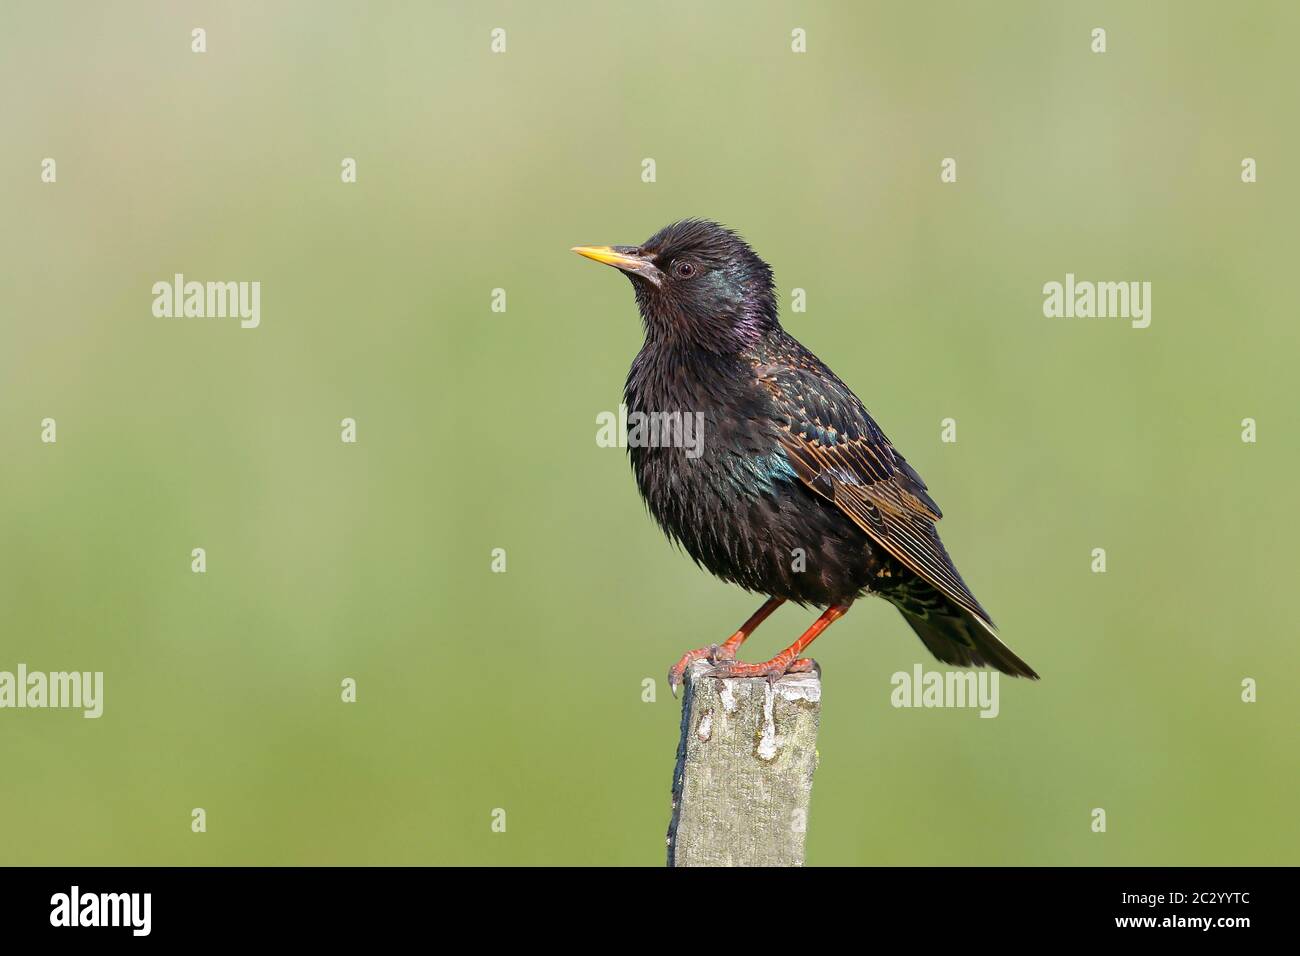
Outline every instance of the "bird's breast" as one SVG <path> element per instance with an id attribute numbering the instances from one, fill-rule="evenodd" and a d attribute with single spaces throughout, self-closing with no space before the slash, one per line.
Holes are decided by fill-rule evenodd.
<path id="1" fill-rule="evenodd" d="M 695 560 L 716 575 L 751 590 L 810 603 L 825 603 L 855 589 L 864 545 L 862 533 L 833 508 L 828 508 L 802 486 L 778 441 L 779 427 L 762 392 L 750 373 L 746 388 L 724 374 L 705 380 L 659 375 L 638 377 L 635 365 L 625 395 L 628 412 L 628 449 L 637 485 L 653 517 Z M 809 557 L 822 562 L 821 569 L 805 574 Z M 844 570 L 827 579 L 832 564 Z"/>

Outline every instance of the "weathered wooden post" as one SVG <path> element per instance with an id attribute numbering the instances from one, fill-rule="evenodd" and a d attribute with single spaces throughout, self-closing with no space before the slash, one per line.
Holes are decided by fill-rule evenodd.
<path id="1" fill-rule="evenodd" d="M 693 664 L 685 686 L 680 739 L 673 782 L 672 815 L 667 837 L 669 866 L 802 866 L 813 774 L 817 761 L 816 740 L 820 711 L 821 682 L 817 673 L 787 674 L 773 685 L 764 678 L 722 679 L 708 676 L 713 667 L 701 660 Z"/>

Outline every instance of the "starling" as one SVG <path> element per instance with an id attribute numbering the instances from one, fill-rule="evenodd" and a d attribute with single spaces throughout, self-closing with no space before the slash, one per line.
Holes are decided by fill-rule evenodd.
<path id="1" fill-rule="evenodd" d="M 833 372 L 780 326 L 771 269 L 739 235 L 713 221 L 690 219 L 666 227 L 638 246 L 579 246 L 572 251 L 622 270 L 632 283 L 645 331 L 645 343 L 632 364 L 624 391 L 629 420 L 700 421 L 699 448 L 682 448 L 681 429 L 658 428 L 657 441 L 627 441 L 635 480 L 649 510 L 666 534 L 712 574 L 768 599 L 727 641 L 687 652 L 668 673 L 674 694 L 691 662 L 708 659 L 719 676 L 778 676 L 817 667 L 800 654 L 862 594 L 874 594 L 892 603 L 938 661 L 957 666 L 991 666 L 1008 675 L 1037 678 L 1037 674 L 998 638 L 991 618 L 964 583 L 935 531 L 941 512 L 918 473 L 893 446 L 856 395 Z M 760 665 L 738 662 L 737 649 L 763 621 L 786 600 L 826 610 L 788 649 Z"/>

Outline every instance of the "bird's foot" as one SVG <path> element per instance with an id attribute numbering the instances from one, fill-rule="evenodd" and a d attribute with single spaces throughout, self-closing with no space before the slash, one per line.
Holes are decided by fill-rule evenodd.
<path id="1" fill-rule="evenodd" d="M 733 659 L 716 661 L 714 669 L 709 676 L 723 678 L 765 677 L 772 685 L 783 676 L 792 673 L 820 672 L 820 667 L 813 658 L 789 658 L 779 654 L 777 657 L 764 663 L 747 664 Z"/>
<path id="2" fill-rule="evenodd" d="M 700 660 L 705 660 L 715 665 L 735 661 L 735 650 L 725 644 L 720 645 L 716 643 L 707 647 L 699 648 L 686 652 L 670 670 L 668 676 L 668 680 L 672 694 L 676 697 L 678 688 L 682 683 L 686 672 L 693 663 Z"/>

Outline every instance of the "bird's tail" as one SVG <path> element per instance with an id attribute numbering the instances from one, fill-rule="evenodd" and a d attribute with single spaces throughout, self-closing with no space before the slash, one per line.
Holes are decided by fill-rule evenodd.
<path id="1" fill-rule="evenodd" d="M 998 638 L 992 623 L 936 594 L 931 594 L 939 600 L 895 602 L 905 619 L 934 656 L 942 662 L 962 667 L 990 666 L 1007 675 L 1038 680 L 1038 674 Z"/>

